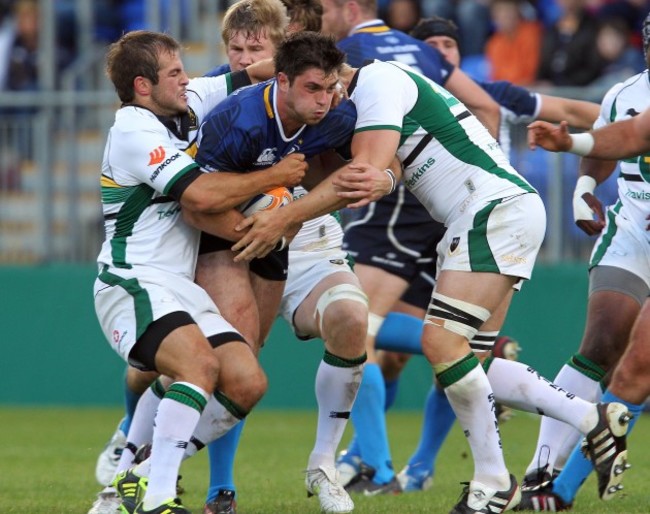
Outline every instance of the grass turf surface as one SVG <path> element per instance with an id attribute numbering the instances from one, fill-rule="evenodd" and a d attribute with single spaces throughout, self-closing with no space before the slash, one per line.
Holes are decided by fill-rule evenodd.
<path id="1" fill-rule="evenodd" d="M 0 512 L 28 514 L 86 514 L 99 490 L 94 477 L 95 461 L 104 444 L 110 437 L 121 414 L 119 409 L 0 408 Z M 319 512 L 318 499 L 306 497 L 303 470 L 314 439 L 316 418 L 313 412 L 261 410 L 252 414 L 245 428 L 236 464 L 239 514 L 306 514 Z M 437 462 L 433 488 L 426 492 L 382 497 L 354 497 L 356 514 L 448 513 L 457 500 L 462 488 L 459 483 L 471 477 L 472 463 L 464 437 L 456 424 L 444 445 Z M 646 443 L 650 438 L 650 415 L 645 415 L 639 420 L 628 445 L 632 467 L 625 477 L 625 490 L 611 502 L 602 502 L 597 498 L 595 476 L 591 476 L 579 492 L 573 513 L 650 513 L 650 499 L 645 488 L 650 481 L 650 449 Z M 521 478 L 531 456 L 537 436 L 538 422 L 536 417 L 518 412 L 515 417 L 501 427 L 506 460 L 512 473 Z M 419 434 L 421 415 L 416 412 L 394 412 L 389 414 L 388 422 L 393 460 L 397 472 L 402 467 L 415 447 Z M 181 472 L 186 493 L 182 497 L 184 504 L 195 514 L 201 513 L 207 484 L 208 470 L 206 454 L 202 453 L 184 463 Z M 343 441 L 349 440 L 349 429 Z"/>

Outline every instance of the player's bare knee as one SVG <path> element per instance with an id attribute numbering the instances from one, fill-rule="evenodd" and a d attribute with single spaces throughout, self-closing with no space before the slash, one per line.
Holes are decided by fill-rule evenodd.
<path id="1" fill-rule="evenodd" d="M 317 303 L 316 314 L 319 318 L 320 332 L 322 337 L 337 354 L 344 348 L 356 351 L 357 355 L 363 353 L 368 323 L 368 316 L 367 297 L 356 285 L 348 284 L 339 284 L 329 289 L 322 294 Z"/>
<path id="2" fill-rule="evenodd" d="M 259 364 L 255 363 L 255 365 L 249 367 L 247 373 L 237 379 L 232 377 L 226 382 L 220 381 L 219 385 L 219 389 L 236 403 L 248 411 L 252 409 L 263 396 L 266 392 L 268 387 L 268 381 L 266 375 Z"/>

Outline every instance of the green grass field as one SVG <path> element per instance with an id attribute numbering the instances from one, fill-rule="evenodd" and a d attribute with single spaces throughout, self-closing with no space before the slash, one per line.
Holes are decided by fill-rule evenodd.
<path id="1" fill-rule="evenodd" d="M 95 460 L 120 416 L 120 409 L 21 409 L 3 407 L 0 413 L 0 514 L 86 514 L 98 490 L 94 475 Z M 245 429 L 236 465 L 240 514 L 319 513 L 318 499 L 306 497 L 302 473 L 314 438 L 315 414 L 306 412 L 261 410 L 252 414 Z M 355 497 L 356 514 L 447 513 L 456 501 L 461 491 L 460 482 L 471 478 L 472 464 L 464 438 L 456 425 L 439 456 L 433 488 L 426 492 L 387 497 Z M 632 468 L 626 476 L 625 490 L 620 497 L 609 502 L 602 502 L 597 498 L 595 481 L 593 476 L 582 486 L 573 513 L 650 513 L 650 497 L 646 488 L 650 480 L 650 416 L 645 415 L 638 423 L 629 445 Z M 538 421 L 535 417 L 520 413 L 501 427 L 507 462 L 512 472 L 521 478 L 536 442 Z M 408 412 L 389 413 L 389 430 L 395 467 L 400 470 L 417 442 L 421 414 Z M 202 510 L 208 472 L 206 454 L 200 454 L 183 464 L 184 503 L 196 514 Z"/>

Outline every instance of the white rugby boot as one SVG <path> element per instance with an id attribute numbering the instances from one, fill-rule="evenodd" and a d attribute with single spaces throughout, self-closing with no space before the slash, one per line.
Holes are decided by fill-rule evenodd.
<path id="1" fill-rule="evenodd" d="M 338 481 L 337 472 L 334 467 L 322 466 L 317 467 L 319 468 L 307 470 L 305 481 L 308 497 L 315 495 L 319 497 L 321 512 L 327 513 L 336 513 L 340 514 L 353 512 L 354 507 L 354 503 L 345 489 Z"/>

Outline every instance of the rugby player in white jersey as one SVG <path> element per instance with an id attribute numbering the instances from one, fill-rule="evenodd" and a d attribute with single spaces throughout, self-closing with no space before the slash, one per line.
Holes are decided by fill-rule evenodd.
<path id="1" fill-rule="evenodd" d="M 650 182 L 647 160 L 650 147 L 645 139 L 650 99 L 648 92 L 649 72 L 646 70 L 610 88 L 603 100 L 599 117 L 592 133 L 570 136 L 563 125 L 558 130 L 547 124 L 531 124 L 531 142 L 553 151 L 570 151 L 579 155 L 589 155 L 581 160 L 579 177 L 574 194 L 574 218 L 578 226 L 590 235 L 598 235 L 589 264 L 589 294 L 586 327 L 579 350 L 559 372 L 554 382 L 592 401 L 618 401 L 626 404 L 630 412 L 636 415 L 643 411 L 643 402 L 650 393 L 646 373 L 650 354 L 640 335 L 650 322 L 650 234 L 649 230 Z M 584 460 L 575 448 L 579 438 L 570 427 L 544 417 L 541 424 L 537 447 L 522 484 L 525 506 L 532 510 L 567 510 L 571 508 L 578 491 L 591 470 L 590 462 Z M 618 198 L 615 204 L 604 209 L 594 192 L 595 187 L 609 177 L 616 168 L 616 158 L 622 158 L 618 183 Z M 650 46 L 650 16 L 645 19 L 643 35 L 646 60 Z M 613 377 L 607 391 L 603 394 L 601 384 L 613 371 Z M 607 498 L 618 491 L 616 487 L 605 491 Z"/>
<path id="2" fill-rule="evenodd" d="M 237 259 L 245 260 L 270 251 L 285 231 L 316 214 L 348 202 L 355 207 L 378 198 L 367 183 L 366 175 L 387 168 L 396 154 L 402 165 L 404 183 L 428 210 L 434 219 L 444 223 L 448 230 L 438 247 L 438 277 L 425 323 L 422 345 L 464 431 L 474 455 L 475 475 L 452 513 L 499 512 L 512 509 L 520 500 L 519 486 L 505 465 L 494 410 L 495 395 L 478 359 L 467 344 L 478 330 L 500 330 L 513 293 L 521 281 L 529 278 L 545 232 L 546 211 L 536 191 L 513 169 L 487 130 L 453 95 L 401 63 L 375 62 L 357 70 L 347 89 L 359 113 L 352 145 L 353 162 L 324 181 L 309 195 L 274 213 L 258 213 L 238 226 L 250 229 L 232 249 L 241 251 Z M 609 475 L 617 454 L 601 460 L 593 438 L 604 431 L 608 439 L 624 447 L 628 410 L 621 404 L 594 405 L 569 394 L 558 396 L 523 394 L 512 386 L 513 381 L 529 381 L 531 373 L 524 364 L 496 359 L 492 366 L 520 365 L 515 374 L 510 366 L 508 379 L 493 384 L 500 402 L 533 411 L 540 409 L 570 423 L 586 435 L 591 458 L 599 459 L 598 474 Z"/>
<path id="3" fill-rule="evenodd" d="M 102 165 L 102 198 L 106 237 L 98 258 L 99 272 L 94 288 L 95 306 L 100 325 L 112 348 L 129 364 L 144 371 L 155 371 L 168 377 L 170 384 L 157 410 L 153 439 L 154 454 L 149 464 L 148 480 L 141 479 L 136 471 L 127 472 L 134 490 L 146 488 L 146 494 L 128 494 L 130 513 L 189 513 L 175 497 L 178 468 L 201 415 L 221 419 L 214 431 L 218 436 L 243 419 L 266 391 L 266 378 L 254 354 L 241 335 L 225 321 L 208 295 L 193 282 L 200 230 L 223 232 L 213 223 L 212 214 L 236 205 L 253 195 L 273 187 L 299 183 L 306 168 L 299 155 L 273 171 L 244 177 L 234 174 L 210 175 L 201 172 L 195 162 L 183 151 L 188 145 L 190 131 L 212 107 L 228 95 L 237 76 L 189 81 L 182 64 L 179 43 L 167 35 L 145 31 L 128 32 L 108 49 L 107 70 L 122 103 L 108 137 Z M 200 227 L 190 226 L 183 218 L 188 211 Z"/>

